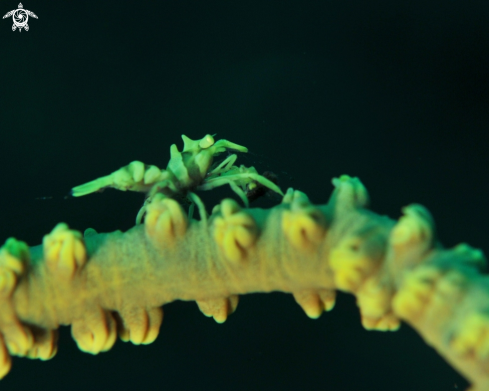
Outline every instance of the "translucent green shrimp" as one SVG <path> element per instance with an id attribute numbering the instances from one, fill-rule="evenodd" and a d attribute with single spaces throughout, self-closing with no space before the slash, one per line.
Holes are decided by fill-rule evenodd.
<path id="1" fill-rule="evenodd" d="M 245 192 L 253 189 L 258 183 L 274 191 L 283 196 L 283 193 L 277 185 L 257 173 L 255 167 L 235 166 L 237 155 L 233 154 L 229 156 L 215 168 L 211 169 L 214 157 L 223 152 L 230 150 L 241 152 L 247 152 L 248 148 L 225 140 L 218 140 L 216 143 L 212 135 L 207 135 L 199 140 L 192 140 L 184 135 L 182 135 L 184 147 L 181 153 L 174 143 L 170 149 L 170 160 L 165 170 L 136 160 L 108 175 L 75 187 L 71 191 L 71 195 L 77 197 L 102 191 L 106 188 L 113 188 L 123 191 L 133 191 L 147 193 L 145 201 L 136 218 L 136 224 L 141 223 L 147 208 L 156 194 L 162 194 L 167 197 L 182 200 L 188 199 L 191 203 L 190 215 L 192 214 L 194 203 L 198 206 L 201 217 L 204 221 L 207 216 L 203 204 L 194 192 L 196 190 L 209 190 L 222 185 L 229 184 L 232 190 L 243 200 L 244 204 L 248 207 L 248 200 Z"/>

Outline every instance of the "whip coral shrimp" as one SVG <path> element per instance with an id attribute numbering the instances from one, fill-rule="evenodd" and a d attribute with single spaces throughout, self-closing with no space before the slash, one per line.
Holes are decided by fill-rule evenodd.
<path id="1" fill-rule="evenodd" d="M 165 170 L 153 165 L 148 165 L 138 161 L 134 161 L 112 173 L 76 187 L 71 190 L 71 195 L 77 197 L 102 191 L 106 188 L 112 188 L 123 191 L 133 191 L 147 193 L 146 198 L 136 218 L 136 224 L 140 224 L 143 220 L 147 208 L 157 193 L 181 202 L 188 200 L 191 204 L 188 215 L 192 216 L 194 205 L 197 205 L 202 219 L 205 220 L 207 215 L 203 203 L 195 193 L 196 190 L 208 190 L 228 184 L 247 206 L 249 202 L 247 196 L 256 186 L 265 187 L 283 196 L 284 194 L 276 184 L 258 173 L 254 167 L 237 166 L 233 165 L 237 159 L 237 155 L 233 153 L 213 169 L 212 165 L 214 157 L 223 152 L 229 151 L 247 152 L 248 148 L 223 139 L 215 141 L 212 135 L 207 135 L 199 140 L 192 140 L 183 134 L 184 149 L 180 152 L 174 143 L 170 149 L 170 160 Z"/>

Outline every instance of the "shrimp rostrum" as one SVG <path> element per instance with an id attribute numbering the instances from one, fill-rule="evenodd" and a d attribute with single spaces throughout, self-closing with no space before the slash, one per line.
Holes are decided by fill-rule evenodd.
<path id="1" fill-rule="evenodd" d="M 198 190 L 210 190 L 216 187 L 229 184 L 232 190 L 243 200 L 244 204 L 248 206 L 247 192 L 251 191 L 257 186 L 261 185 L 283 196 L 282 192 L 276 184 L 258 173 L 254 167 L 234 166 L 238 156 L 233 153 L 213 168 L 214 157 L 223 152 L 230 151 L 247 152 L 248 148 L 223 139 L 216 141 L 210 134 L 199 140 L 193 140 L 183 135 L 184 149 L 180 152 L 174 143 L 170 149 L 170 160 L 165 170 L 153 165 L 148 165 L 138 161 L 134 161 L 112 173 L 71 189 L 71 195 L 77 197 L 104 190 L 106 188 L 112 188 L 123 191 L 133 191 L 146 193 L 146 199 L 136 218 L 136 224 L 141 223 L 146 212 L 147 207 L 155 197 L 171 198 L 180 202 L 189 200 L 190 206 L 189 216 L 193 211 L 194 204 L 198 206 L 201 219 L 207 219 L 205 209 L 200 199 L 194 192 Z"/>

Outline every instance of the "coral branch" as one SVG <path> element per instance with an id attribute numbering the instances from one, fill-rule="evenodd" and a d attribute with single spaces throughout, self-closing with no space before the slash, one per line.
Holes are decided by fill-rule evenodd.
<path id="1" fill-rule="evenodd" d="M 403 208 L 404 216 L 397 222 L 369 211 L 367 191 L 358 179 L 344 176 L 333 180 L 335 189 L 327 205 L 313 206 L 305 194 L 289 189 L 280 205 L 268 210 L 242 208 L 233 200 L 223 200 L 208 218 L 198 221 L 189 219 L 183 209 L 175 200 L 156 193 L 147 207 L 145 222 L 126 232 L 99 234 L 87 229 L 84 236 L 61 223 L 44 239 L 43 245 L 29 248 L 22 242 L 9 238 L 0 253 L 0 376 L 4 376 L 10 369 L 12 355 L 48 360 L 56 354 L 57 327 L 72 324 L 72 335 L 81 350 L 94 354 L 111 349 L 118 334 L 122 340 L 140 344 L 152 343 L 157 336 L 163 317 L 161 306 L 175 300 L 196 301 L 201 312 L 221 323 L 237 308 L 239 295 L 254 292 L 289 291 L 310 318 L 317 318 L 323 311 L 333 309 L 336 289 L 355 294 L 365 329 L 395 331 L 403 319 L 408 323 L 451 364 L 473 383 L 473 390 L 489 390 L 489 278 L 483 274 L 485 259 L 480 251 L 461 244 L 452 249 L 445 249 L 436 241 L 433 220 L 426 209 L 416 204 Z"/>

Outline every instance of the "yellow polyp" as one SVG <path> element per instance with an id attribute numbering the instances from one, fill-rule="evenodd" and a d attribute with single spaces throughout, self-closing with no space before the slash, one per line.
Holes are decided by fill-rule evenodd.
<path id="1" fill-rule="evenodd" d="M 302 308 L 308 317 L 312 319 L 316 319 L 320 317 L 324 309 L 323 301 L 321 299 L 318 293 L 314 291 L 308 290 L 292 293 L 296 301 Z"/>
<path id="2" fill-rule="evenodd" d="M 334 308 L 335 304 L 336 292 L 333 290 L 323 290 L 324 293 L 320 293 L 320 296 L 323 303 L 324 309 L 326 311 L 330 311 Z"/>
<path id="3" fill-rule="evenodd" d="M 318 319 L 321 315 L 323 311 L 323 307 L 322 306 L 318 304 L 317 306 L 315 305 L 311 305 L 303 308 L 307 316 L 312 319 Z"/>
<path id="4" fill-rule="evenodd" d="M 40 353 L 38 357 L 40 360 L 45 361 L 50 360 L 57 355 L 57 347 L 56 342 L 53 342 L 53 344 L 50 349 L 51 350 L 46 350 Z"/>
<path id="5" fill-rule="evenodd" d="M 368 204 L 369 200 L 369 196 L 367 191 L 365 187 L 360 180 L 356 177 L 351 177 L 347 175 L 342 175 L 338 178 L 333 178 L 332 183 L 335 187 L 335 194 L 341 193 L 341 197 L 345 202 L 345 206 L 352 208 L 364 207 Z"/>
<path id="6" fill-rule="evenodd" d="M 77 329 L 82 326 L 79 326 L 73 321 L 72 328 L 72 337 L 76 342 L 79 349 L 84 352 L 93 354 L 97 354 L 102 350 L 99 348 L 94 348 L 94 340 L 95 338 L 93 334 L 87 330 L 85 331 Z"/>
<path id="7" fill-rule="evenodd" d="M 5 337 L 7 346 L 9 351 L 11 355 L 25 356 L 28 351 L 33 347 L 34 343 L 34 338 L 31 331 L 28 327 L 23 325 L 19 323 L 17 319 L 12 319 L 11 323 L 11 327 L 8 333 Z"/>
<path id="8" fill-rule="evenodd" d="M 39 359 L 43 361 L 49 360 L 55 356 L 57 352 L 57 347 L 56 343 L 57 339 L 57 330 L 48 330 L 41 335 L 36 335 L 34 346 L 26 353 L 26 357 L 33 359 Z"/>
<path id="9" fill-rule="evenodd" d="M 406 276 L 403 284 L 398 291 L 398 295 L 401 294 L 411 295 L 417 300 L 421 302 L 425 302 L 433 295 L 435 287 L 441 280 L 441 270 L 427 266 L 422 266 Z"/>
<path id="10" fill-rule="evenodd" d="M 379 298 L 366 295 L 362 295 L 357 293 L 357 303 L 361 310 L 362 314 L 371 317 L 379 317 L 385 314 L 386 310 L 389 308 L 390 304 L 389 296 L 386 300 L 382 300 L 381 296 Z"/>
<path id="11" fill-rule="evenodd" d="M 77 231 L 70 230 L 66 224 L 60 223 L 54 228 L 52 232 L 44 237 L 43 244 L 43 249 L 47 266 L 51 272 L 57 274 L 60 278 L 67 279 L 71 279 L 78 268 L 83 266 L 86 261 L 86 252 L 81 233 Z"/>
<path id="12" fill-rule="evenodd" d="M 149 344 L 154 342 L 158 335 L 163 319 L 163 309 L 160 307 L 154 307 L 156 308 L 151 308 L 147 310 L 147 314 L 148 320 L 146 335 L 141 342 L 141 344 Z"/>
<path id="13" fill-rule="evenodd" d="M 213 317 L 216 322 L 221 324 L 226 321 L 228 316 L 236 310 L 239 300 L 239 296 L 233 295 L 228 297 L 224 298 L 201 300 L 196 301 L 198 307 L 203 314 L 208 317 Z"/>
<path id="14" fill-rule="evenodd" d="M 258 234 L 256 227 L 256 223 L 252 217 L 247 213 L 242 211 L 238 204 L 234 200 L 226 199 L 221 202 L 221 206 L 219 210 L 222 215 L 214 217 L 214 231 L 213 235 L 215 240 L 226 259 L 236 263 L 242 261 L 246 258 L 248 250 L 252 247 L 256 240 Z"/>
<path id="15" fill-rule="evenodd" d="M 227 316 L 228 314 L 224 312 L 214 315 L 213 317 L 216 323 L 220 324 L 224 323 L 227 319 Z"/>
<path id="16" fill-rule="evenodd" d="M 146 335 L 147 330 L 146 329 L 146 322 L 142 322 L 144 323 L 137 325 L 140 327 L 135 327 L 131 328 L 129 337 L 129 341 L 135 345 L 141 345 Z"/>
<path id="17" fill-rule="evenodd" d="M 161 307 L 157 307 L 148 309 L 140 307 L 136 308 L 124 308 L 118 315 L 118 332 L 120 339 L 126 342 L 129 341 L 136 345 L 152 343 L 158 335 L 160 326 L 163 318 L 163 312 Z"/>
<path id="18" fill-rule="evenodd" d="M 363 327 L 367 330 L 373 330 L 386 332 L 387 331 L 397 331 L 400 327 L 401 323 L 399 319 L 392 314 L 387 314 L 383 316 L 378 318 L 374 317 L 367 317 L 362 314 L 361 321 Z"/>
<path id="19" fill-rule="evenodd" d="M 177 239 L 186 233 L 188 222 L 182 207 L 174 200 L 166 197 L 161 194 L 156 194 L 152 203 L 148 205 L 145 221 L 145 230 L 147 235 L 155 246 L 165 247 L 165 245 L 174 245 Z"/>
<path id="20" fill-rule="evenodd" d="M 375 319 L 377 322 L 382 319 L 388 314 L 392 312 L 391 305 L 393 291 L 393 287 L 385 282 L 385 278 L 383 279 L 374 277 L 366 280 L 365 282 L 356 293 L 357 299 L 357 304 L 359 308 L 363 319 Z M 371 329 L 376 327 L 377 323 L 373 326 L 369 326 Z"/>
<path id="21" fill-rule="evenodd" d="M 302 308 L 308 317 L 315 319 L 319 318 L 323 311 L 328 311 L 332 310 L 335 304 L 336 291 L 329 289 L 320 289 L 318 290 L 305 290 L 293 293 L 294 298 L 296 301 Z"/>
<path id="22" fill-rule="evenodd" d="M 339 243 L 330 253 L 330 266 L 334 273 L 335 284 L 338 289 L 350 292 L 355 292 L 360 286 L 378 267 L 377 261 L 371 259 L 360 250 L 361 240 L 358 238 L 347 238 Z"/>
<path id="23" fill-rule="evenodd" d="M 325 233 L 325 229 L 313 219 L 307 211 L 301 210 L 292 212 L 292 211 L 285 210 L 282 214 L 282 230 L 289 241 L 295 248 L 302 250 L 313 250 L 322 240 Z"/>
<path id="24" fill-rule="evenodd" d="M 415 290 L 409 290 L 405 289 L 398 292 L 394 297 L 392 302 L 392 306 L 396 314 L 404 318 L 417 318 L 424 310 L 429 300 L 429 296 L 428 292 L 422 292 L 422 294 Z"/>
<path id="25" fill-rule="evenodd" d="M 404 216 L 401 217 L 392 230 L 389 240 L 390 244 L 398 251 L 402 251 L 403 248 L 407 247 L 406 250 L 411 250 L 416 246 L 420 246 L 420 249 L 425 250 L 431 247 L 433 239 L 433 233 L 434 225 L 433 220 L 429 212 L 423 207 L 417 204 L 413 204 L 402 209 Z"/>
<path id="26" fill-rule="evenodd" d="M 76 342 L 80 350 L 92 354 L 97 354 L 103 351 L 109 350 L 115 342 L 117 337 L 117 331 L 115 319 L 110 312 L 100 309 L 95 309 L 91 312 L 86 314 L 85 319 L 77 319 L 72 322 L 72 335 Z"/>

